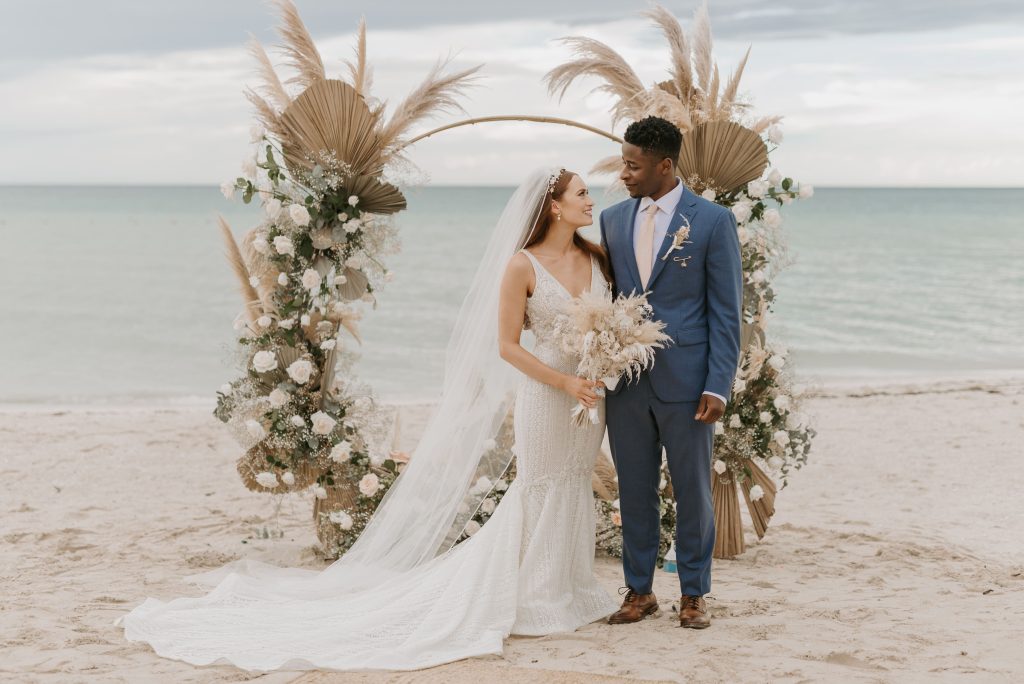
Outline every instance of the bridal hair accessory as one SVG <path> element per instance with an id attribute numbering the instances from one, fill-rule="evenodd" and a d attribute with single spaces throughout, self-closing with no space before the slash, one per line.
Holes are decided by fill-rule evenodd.
<path id="1" fill-rule="evenodd" d="M 687 244 L 693 244 L 688 239 L 690 232 L 690 225 L 688 220 L 685 215 L 679 214 L 683 220 L 683 224 L 676 232 L 672 234 L 672 243 L 660 259 L 664 262 L 672 252 L 680 250 Z M 679 263 L 681 267 L 685 268 L 691 256 L 675 256 L 672 261 Z"/>
<path id="2" fill-rule="evenodd" d="M 548 194 L 553 195 L 554 188 L 557 182 L 566 171 L 566 168 L 560 168 L 558 171 L 550 176 L 548 182 Z"/>

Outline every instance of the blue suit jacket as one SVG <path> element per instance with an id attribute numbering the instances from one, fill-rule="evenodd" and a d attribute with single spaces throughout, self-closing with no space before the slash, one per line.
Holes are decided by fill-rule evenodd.
<path id="1" fill-rule="evenodd" d="M 740 355 L 741 307 L 743 283 L 742 265 L 735 218 L 730 210 L 698 196 L 684 186 L 664 240 L 658 251 L 648 285 L 648 298 L 655 319 L 666 322 L 665 332 L 673 338 L 669 347 L 657 351 L 653 367 L 649 371 L 652 387 L 659 400 L 670 402 L 698 401 L 705 390 L 729 398 Z M 633 247 L 635 219 L 641 200 L 631 198 L 618 203 L 601 212 L 599 219 L 602 244 L 609 253 L 616 294 L 643 293 Z M 672 244 L 672 235 L 685 224 L 684 217 L 690 224 L 689 242 L 663 260 L 663 256 Z M 689 257 L 685 267 L 674 261 L 674 257 Z"/>

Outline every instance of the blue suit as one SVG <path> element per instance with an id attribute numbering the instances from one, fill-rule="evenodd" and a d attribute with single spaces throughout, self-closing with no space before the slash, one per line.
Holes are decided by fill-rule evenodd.
<path id="1" fill-rule="evenodd" d="M 608 394 L 606 409 L 610 445 L 618 476 L 623 538 L 623 564 L 626 584 L 638 594 L 651 593 L 660 535 L 659 489 L 661 453 L 664 447 L 677 505 L 676 556 L 682 595 L 704 595 L 710 591 L 710 574 L 715 535 L 711 488 L 711 470 L 714 427 L 693 419 L 704 390 L 729 398 L 740 353 L 742 266 L 735 220 L 730 210 L 702 198 L 684 187 L 664 240 L 657 254 L 647 286 L 654 319 L 666 322 L 665 332 L 671 336 L 670 346 L 657 351 L 653 367 L 629 384 L 622 383 Z M 635 259 L 633 232 L 640 199 L 628 199 L 600 212 L 601 240 L 610 257 L 616 295 L 644 292 Z M 688 244 L 661 259 L 671 246 L 673 233 L 689 222 Z M 688 257 L 684 267 L 674 259 Z"/>

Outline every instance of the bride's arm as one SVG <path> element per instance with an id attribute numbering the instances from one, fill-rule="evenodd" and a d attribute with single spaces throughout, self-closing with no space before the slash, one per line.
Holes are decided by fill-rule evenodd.
<path id="1" fill-rule="evenodd" d="M 574 397 L 587 407 L 596 405 L 597 395 L 592 391 L 596 384 L 585 379 L 562 373 L 543 363 L 521 345 L 521 334 L 525 318 L 527 297 L 534 274 L 532 266 L 526 256 L 519 253 L 510 260 L 502 280 L 499 304 L 499 349 L 501 358 L 531 378 L 565 392 Z"/>

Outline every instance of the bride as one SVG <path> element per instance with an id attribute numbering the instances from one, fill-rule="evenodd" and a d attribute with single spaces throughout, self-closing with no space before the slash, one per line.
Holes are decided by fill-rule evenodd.
<path id="1" fill-rule="evenodd" d="M 609 293 L 608 260 L 602 249 L 580 236 L 576 229 L 592 223 L 592 201 L 581 177 L 564 169 L 535 170 L 515 192 L 501 215 L 460 313 L 447 352 L 445 379 L 440 403 L 410 461 L 351 550 L 321 572 L 243 561 L 188 579 L 213 588 L 207 595 L 164 602 L 150 598 L 118 620 L 128 640 L 148 642 L 159 655 L 199 665 L 230 663 L 247 670 L 302 669 L 418 669 L 482 654 L 501 654 L 504 637 L 570 631 L 611 614 L 619 606 L 593 577 L 594 515 L 591 474 L 604 432 L 604 408 L 598 385 L 574 376 L 578 358 L 561 350 L 553 337 L 553 321 L 570 299 L 589 290 Z M 487 448 L 513 403 L 517 475 L 485 526 L 466 541 L 453 547 L 493 481 L 509 466 Z M 599 424 L 571 427 L 570 410 L 578 403 L 598 408 Z M 531 329 L 536 341 L 533 354 L 519 343 L 522 330 Z"/>

